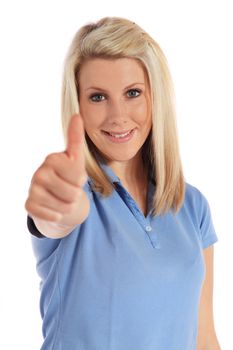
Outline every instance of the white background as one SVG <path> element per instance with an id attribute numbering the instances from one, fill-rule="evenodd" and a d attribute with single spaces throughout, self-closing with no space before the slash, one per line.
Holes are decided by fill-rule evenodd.
<path id="1" fill-rule="evenodd" d="M 56 151 L 62 151 L 64 147 L 60 119 L 60 97 L 62 66 L 67 49 L 74 34 L 81 25 L 104 16 L 121 16 L 135 21 L 153 36 L 159 43 L 167 57 L 175 85 L 180 145 L 186 181 L 198 187 L 208 199 L 219 240 L 215 245 L 214 303 L 215 326 L 222 350 L 233 350 L 232 329 L 232 297 L 233 293 L 232 272 L 233 263 L 232 244 L 232 200 L 233 196 L 232 181 L 232 125 L 233 109 L 232 105 L 233 57 L 232 37 L 233 27 L 231 1 L 186 0 L 134 1 L 74 1 L 68 0 L 58 1 L 12 1 L 1 1 L 0 10 L 0 111 L 1 188 L 0 273 L 1 280 L 0 295 L 0 326 L 1 332 L 0 349 L 39 349 L 41 344 L 41 321 L 39 311 L 39 281 L 35 268 L 35 260 L 32 252 L 30 237 L 26 227 L 26 214 L 24 207 L 31 176 L 47 154 Z"/>

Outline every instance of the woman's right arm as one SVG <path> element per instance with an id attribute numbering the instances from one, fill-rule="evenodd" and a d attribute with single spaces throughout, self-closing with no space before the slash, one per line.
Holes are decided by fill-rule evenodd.
<path id="1" fill-rule="evenodd" d="M 51 238 L 62 238 L 69 234 L 75 227 L 83 222 L 88 216 L 90 204 L 86 192 L 82 189 L 87 179 L 87 175 L 85 167 L 84 146 L 84 128 L 81 116 L 74 115 L 71 119 L 68 130 L 68 138 L 67 149 L 65 152 L 49 154 L 42 164 L 33 175 L 29 192 L 25 207 L 29 215 L 33 220 L 38 230 L 45 236 Z"/>

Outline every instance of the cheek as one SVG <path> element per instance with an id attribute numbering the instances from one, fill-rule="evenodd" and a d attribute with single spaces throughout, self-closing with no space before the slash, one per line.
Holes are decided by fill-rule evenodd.
<path id="1" fill-rule="evenodd" d="M 142 101 L 144 102 L 142 103 L 135 104 L 134 109 L 133 115 L 134 115 L 137 122 L 141 125 L 146 125 L 151 123 L 151 112 L 149 108 L 148 107 L 148 103 L 147 105 L 146 101 Z"/>
<path id="2" fill-rule="evenodd" d="M 100 126 L 103 120 L 103 113 L 94 106 L 83 103 L 82 105 L 80 102 L 80 112 L 82 116 L 84 122 L 84 126 L 87 132 L 92 131 Z"/>

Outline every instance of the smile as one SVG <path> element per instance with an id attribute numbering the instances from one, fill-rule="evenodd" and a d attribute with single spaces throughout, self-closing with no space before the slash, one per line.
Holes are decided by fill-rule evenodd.
<path id="1" fill-rule="evenodd" d="M 116 143 L 128 142 L 133 136 L 135 132 L 136 129 L 131 129 L 131 130 L 123 132 L 114 132 L 102 131 L 107 138 L 109 140 Z"/>

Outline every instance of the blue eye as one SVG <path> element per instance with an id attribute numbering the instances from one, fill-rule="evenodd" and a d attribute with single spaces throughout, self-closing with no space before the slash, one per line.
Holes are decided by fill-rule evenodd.
<path id="1" fill-rule="evenodd" d="M 90 98 L 93 102 L 99 102 L 103 100 L 105 98 L 104 95 L 100 94 L 93 94 L 95 95 L 91 95 Z"/>
<path id="2" fill-rule="evenodd" d="M 104 100 L 105 98 L 106 100 L 106 96 L 100 93 L 95 93 L 90 96 L 90 100 L 94 102 L 100 102 Z M 141 92 L 140 90 L 136 89 L 131 89 L 127 91 L 127 96 L 131 98 L 135 98 L 139 96 Z"/>
<path id="3" fill-rule="evenodd" d="M 132 89 L 127 92 L 127 93 L 129 97 L 134 97 L 132 98 L 137 97 L 139 96 L 141 91 L 137 89 Z"/>

